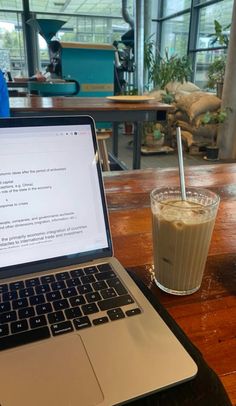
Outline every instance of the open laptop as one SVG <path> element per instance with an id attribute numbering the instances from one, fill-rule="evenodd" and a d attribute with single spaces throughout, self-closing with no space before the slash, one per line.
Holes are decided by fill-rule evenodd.
<path id="1" fill-rule="evenodd" d="M 0 336 L 0 406 L 108 406 L 122 404 L 132 400 L 191 379 L 197 372 L 197 366 L 148 301 L 118 261 L 113 257 L 111 237 L 95 132 L 94 120 L 87 116 L 2 119 L 0 123 Z"/>

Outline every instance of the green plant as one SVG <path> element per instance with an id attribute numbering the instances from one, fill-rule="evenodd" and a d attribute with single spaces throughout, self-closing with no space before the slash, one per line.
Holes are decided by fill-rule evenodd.
<path id="1" fill-rule="evenodd" d="M 212 89 L 216 88 L 218 83 L 223 83 L 224 79 L 226 64 L 226 54 L 223 54 L 223 55 L 217 58 L 209 65 L 208 70 L 208 78 L 207 87 Z M 213 38 L 210 45 L 214 45 L 218 40 L 219 45 L 223 46 L 227 49 L 228 48 L 229 40 L 229 34 L 227 31 L 229 28 L 231 24 L 228 25 L 224 27 L 216 20 L 214 20 L 214 24 L 215 32 L 216 33 L 212 34 Z"/>
<path id="2" fill-rule="evenodd" d="M 190 59 L 187 56 L 179 57 L 176 55 L 169 56 L 168 50 L 165 51 L 164 57 L 162 57 L 153 40 L 149 39 L 145 42 L 144 53 L 144 65 L 148 72 L 148 79 L 149 83 L 151 82 L 154 88 L 164 89 L 167 84 L 171 81 L 178 81 L 182 83 L 185 81 L 189 80 L 190 76 L 192 72 Z"/>
<path id="3" fill-rule="evenodd" d="M 211 42 L 211 45 L 213 45 L 218 41 L 220 45 L 224 46 L 228 48 L 229 40 L 229 33 L 226 31 L 230 28 L 231 24 L 228 24 L 228 25 L 224 27 L 216 20 L 214 20 L 214 25 L 215 33 L 211 35 L 213 38 Z"/>
<path id="4" fill-rule="evenodd" d="M 217 83 L 223 83 L 225 73 L 226 63 L 226 55 L 222 55 L 221 57 L 217 58 L 209 65 L 208 72 L 208 78 L 207 87 L 214 89 L 216 87 Z"/>
<path id="5" fill-rule="evenodd" d="M 212 139 L 212 146 L 214 146 L 216 145 L 217 137 L 217 132 L 219 125 L 224 123 L 228 116 L 229 111 L 233 110 L 229 107 L 222 110 L 221 109 L 217 111 L 211 112 L 207 111 L 204 115 L 201 121 L 201 124 L 204 125 L 211 124 L 216 125 L 216 134 Z"/>

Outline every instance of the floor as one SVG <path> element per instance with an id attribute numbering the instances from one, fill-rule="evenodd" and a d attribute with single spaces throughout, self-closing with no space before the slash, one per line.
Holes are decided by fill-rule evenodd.
<path id="1" fill-rule="evenodd" d="M 178 167 L 178 157 L 176 152 L 169 153 L 164 153 L 152 155 L 141 155 L 141 169 L 150 168 L 160 167 L 167 168 L 174 167 Z M 122 162 L 128 169 L 132 169 L 133 150 L 132 149 L 132 135 L 125 135 L 121 133 L 119 135 L 119 158 Z M 184 163 L 185 166 L 196 165 L 203 165 L 215 163 L 223 163 L 220 160 L 216 161 L 205 161 L 202 155 L 191 155 L 187 153 L 183 153 Z M 107 142 L 107 147 L 109 152 L 113 151 L 112 150 L 112 142 L 111 138 Z"/>

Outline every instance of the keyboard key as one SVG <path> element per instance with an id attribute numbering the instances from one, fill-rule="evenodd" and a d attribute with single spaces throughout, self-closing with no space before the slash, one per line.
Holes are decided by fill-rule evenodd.
<path id="1" fill-rule="evenodd" d="M 99 281 L 92 283 L 92 286 L 95 291 L 102 290 L 102 289 L 106 289 L 108 287 L 106 282 L 104 281 Z"/>
<path id="2" fill-rule="evenodd" d="M 40 285 L 40 281 L 39 278 L 32 278 L 25 281 L 25 283 L 26 287 L 35 287 L 39 285 Z"/>
<path id="3" fill-rule="evenodd" d="M 116 276 L 116 274 L 112 271 L 105 271 L 107 272 L 103 272 L 95 274 L 95 276 L 98 281 L 105 280 L 113 278 L 117 277 Z"/>
<path id="4" fill-rule="evenodd" d="M 0 286 L 0 294 L 8 291 L 9 289 L 9 288 L 8 284 L 3 284 L 1 285 Z"/>
<path id="5" fill-rule="evenodd" d="M 81 295 L 82 296 L 78 296 L 70 298 L 69 297 L 69 301 L 72 307 L 75 307 L 86 303 L 86 302 L 83 296 Z"/>
<path id="6" fill-rule="evenodd" d="M 9 284 L 9 287 L 11 291 L 17 290 L 19 289 L 23 289 L 25 286 L 23 281 L 15 281 L 17 282 L 13 282 Z"/>
<path id="7" fill-rule="evenodd" d="M 7 301 L 16 300 L 18 297 L 18 292 L 16 291 L 11 291 L 7 292 L 4 292 L 2 295 L 2 300 L 3 302 Z"/>
<path id="8" fill-rule="evenodd" d="M 118 295 L 123 295 L 128 293 L 126 289 L 118 278 L 115 278 L 108 280 L 107 283 L 109 286 L 109 287 L 113 287 L 116 291 Z"/>
<path id="9" fill-rule="evenodd" d="M 33 317 L 29 319 L 30 323 L 30 325 L 32 329 L 44 326 L 48 325 L 47 324 L 47 323 L 45 315 L 43 315 L 39 316 Z"/>
<path id="10" fill-rule="evenodd" d="M 128 317 L 142 313 L 140 312 L 142 311 L 138 308 L 136 308 L 128 310 L 125 312 Z"/>
<path id="11" fill-rule="evenodd" d="M 28 307 L 29 303 L 28 305 L 28 299 L 26 298 L 21 298 L 23 299 L 18 299 L 13 301 L 12 304 L 13 309 L 18 309 Z"/>
<path id="12" fill-rule="evenodd" d="M 28 324 L 27 320 L 18 320 L 20 321 L 12 322 L 11 325 L 11 330 L 12 334 L 21 332 L 27 330 L 28 330 Z"/>
<path id="13" fill-rule="evenodd" d="M 81 282 L 79 278 L 74 278 L 72 279 L 67 279 L 66 282 L 67 287 L 75 287 L 82 284 L 81 283 Z"/>
<path id="14" fill-rule="evenodd" d="M 13 335 L 7 336 L 0 338 L 0 350 L 3 350 L 30 343 L 44 339 L 45 339 L 50 337 L 50 332 L 48 327 L 44 327 L 42 328 L 38 328 L 34 330 L 26 331 Z"/>
<path id="15" fill-rule="evenodd" d="M 46 276 L 42 276 L 40 279 L 42 284 L 48 284 L 54 282 L 55 282 L 55 276 L 53 275 L 44 275 Z"/>
<path id="16" fill-rule="evenodd" d="M 21 309 L 18 311 L 19 319 L 23 319 L 28 318 L 34 316 L 35 316 L 35 311 L 33 307 L 28 307 Z"/>
<path id="17" fill-rule="evenodd" d="M 40 304 L 36 306 L 36 313 L 39 315 L 53 312 L 53 309 L 51 303 L 43 303 L 45 304 Z"/>
<path id="18" fill-rule="evenodd" d="M 64 321 L 65 319 L 65 317 L 62 311 L 58 311 L 56 312 L 50 313 L 47 315 L 49 323 L 52 324 Z"/>
<path id="19" fill-rule="evenodd" d="M 69 272 L 59 272 L 61 273 L 57 273 L 55 276 L 57 281 L 60 281 L 65 280 L 70 278 L 70 276 Z"/>
<path id="20" fill-rule="evenodd" d="M 74 325 L 77 331 L 78 330 L 85 328 L 90 327 L 91 327 L 91 323 L 88 317 L 86 316 L 82 317 L 80 317 L 73 320 Z"/>
<path id="21" fill-rule="evenodd" d="M 62 298 L 61 292 L 59 291 L 54 291 L 52 292 L 48 292 L 46 295 L 47 301 L 51 301 L 49 302 L 53 301 L 58 300 Z"/>
<path id="22" fill-rule="evenodd" d="M 111 321 L 117 320 L 120 319 L 125 318 L 125 314 L 123 312 L 120 308 L 115 308 L 117 309 L 112 309 L 107 311 L 107 313 Z"/>
<path id="23" fill-rule="evenodd" d="M 111 297 L 116 297 L 117 295 L 114 289 L 112 288 L 108 288 L 104 290 L 100 290 L 102 291 L 100 292 L 103 298 L 104 299 L 113 298 Z"/>
<path id="24" fill-rule="evenodd" d="M 90 266 L 92 267 L 88 267 L 84 268 L 84 272 L 86 276 L 87 275 L 93 274 L 98 272 L 98 270 L 96 266 Z"/>
<path id="25" fill-rule="evenodd" d="M 93 290 L 90 284 L 85 284 L 87 285 L 78 286 L 77 289 L 79 293 L 79 294 L 83 294 L 88 293 L 93 291 Z"/>
<path id="26" fill-rule="evenodd" d="M 112 268 L 110 264 L 107 263 L 101 264 L 96 267 L 98 268 L 100 272 L 104 272 L 107 271 L 112 270 Z"/>
<path id="27" fill-rule="evenodd" d="M 86 275 L 81 277 L 81 280 L 82 284 L 86 284 L 91 283 L 96 281 L 96 280 L 93 274 L 89 275 Z"/>
<path id="28" fill-rule="evenodd" d="M 63 280 L 61 281 L 55 282 L 51 284 L 51 288 L 53 291 L 56 290 L 60 290 L 65 288 L 66 286 L 64 281 Z"/>
<path id="29" fill-rule="evenodd" d="M 77 290 L 73 287 L 71 288 L 67 288 L 62 290 L 62 294 L 64 298 L 73 297 L 73 296 L 77 296 Z"/>
<path id="30" fill-rule="evenodd" d="M 2 302 L 4 303 L 0 303 L 0 313 L 7 312 L 11 310 L 11 306 L 10 302 Z"/>
<path id="31" fill-rule="evenodd" d="M 1 325 L 0 326 L 0 337 L 7 335 L 9 333 L 9 329 L 8 324 L 3 324 Z"/>
<path id="32" fill-rule="evenodd" d="M 85 294 L 85 297 L 88 303 L 95 302 L 102 299 L 99 293 L 100 292 L 92 292 Z"/>
<path id="33" fill-rule="evenodd" d="M 82 316 L 82 313 L 79 307 L 76 307 L 68 309 L 65 310 L 65 314 L 67 319 L 74 319 L 74 318 Z"/>
<path id="34" fill-rule="evenodd" d="M 75 270 L 74 270 L 70 272 L 72 278 L 74 278 L 79 277 L 84 275 L 84 272 L 82 268 L 80 268 Z"/>
<path id="35" fill-rule="evenodd" d="M 67 299 L 63 299 L 53 302 L 53 306 L 55 311 L 60 310 L 61 310 L 65 309 L 69 307 L 69 303 Z"/>
<path id="36" fill-rule="evenodd" d="M 45 298 L 43 294 L 41 294 L 39 295 L 31 296 L 29 299 L 30 303 L 32 306 L 35 305 L 45 303 Z"/>
<path id="37" fill-rule="evenodd" d="M 30 288 L 27 288 L 19 290 L 19 294 L 20 298 L 26 297 L 33 296 L 35 293 L 34 289 L 32 287 L 28 287 Z"/>
<path id="38" fill-rule="evenodd" d="M 105 323 L 109 322 L 109 321 L 108 317 L 104 316 L 106 317 L 102 317 L 92 320 L 92 323 L 95 325 L 105 324 Z"/>
<path id="39" fill-rule="evenodd" d="M 48 292 L 51 291 L 50 285 L 46 284 L 42 285 L 40 285 L 35 287 L 35 290 L 36 294 L 43 294 Z"/>
<path id="40" fill-rule="evenodd" d="M 81 306 L 82 310 L 84 315 L 92 314 L 98 312 L 99 310 L 96 304 L 94 303 L 89 303 L 91 304 L 86 304 Z"/>
<path id="41" fill-rule="evenodd" d="M 17 320 L 17 318 L 16 311 L 11 311 L 9 312 L 8 312 L 0 314 L 0 323 L 2 323 L 2 324 Z"/>
<path id="42" fill-rule="evenodd" d="M 51 330 L 54 337 L 55 336 L 59 335 L 73 331 L 73 326 L 71 322 L 70 321 L 66 321 L 64 322 L 58 323 L 51 326 Z"/>
<path id="43" fill-rule="evenodd" d="M 135 302 L 134 301 L 130 295 L 124 295 L 122 296 L 118 296 L 114 298 L 106 299 L 102 301 L 97 302 L 98 306 L 99 306 L 100 310 L 107 310 L 118 307 L 125 306 L 123 305 L 128 305 Z"/>

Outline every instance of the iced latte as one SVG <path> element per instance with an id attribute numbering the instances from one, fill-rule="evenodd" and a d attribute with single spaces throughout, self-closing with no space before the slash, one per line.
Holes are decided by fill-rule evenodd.
<path id="1" fill-rule="evenodd" d="M 182 295 L 192 293 L 199 289 L 201 283 L 206 261 L 219 202 L 218 196 L 208 190 L 200 189 L 187 189 L 187 200 L 182 202 L 179 188 L 163 188 L 161 189 L 155 189 L 151 194 L 151 203 L 153 223 L 153 247 L 155 274 L 156 283 L 162 289 L 170 293 Z"/>

